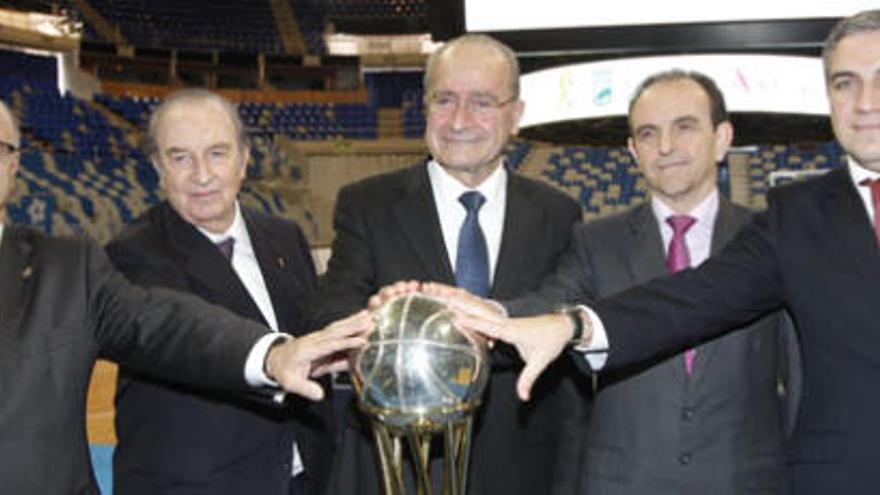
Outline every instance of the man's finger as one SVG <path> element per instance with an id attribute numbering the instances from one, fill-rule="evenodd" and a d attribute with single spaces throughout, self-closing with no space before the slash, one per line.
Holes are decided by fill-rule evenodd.
<path id="1" fill-rule="evenodd" d="M 324 390 L 319 384 L 311 380 L 306 379 L 297 386 L 290 389 L 290 391 L 302 396 L 313 401 L 321 401 L 324 397 Z"/>
<path id="2" fill-rule="evenodd" d="M 521 372 L 517 382 L 517 391 L 518 395 L 522 401 L 529 401 L 532 387 L 545 366 L 537 364 L 534 362 L 527 362 L 525 366 Z"/>
<path id="3" fill-rule="evenodd" d="M 311 375 L 314 379 L 330 373 L 336 373 L 346 371 L 349 369 L 349 363 L 347 358 L 341 356 L 341 358 L 323 363 L 317 366 L 312 370 Z"/>
<path id="4" fill-rule="evenodd" d="M 371 312 L 376 310 L 389 300 L 395 297 L 419 291 L 421 288 L 421 283 L 414 280 L 400 281 L 382 288 L 375 294 L 368 299 L 368 308 Z"/>
<path id="5" fill-rule="evenodd" d="M 360 336 L 334 339 L 329 339 L 314 343 L 306 352 L 306 359 L 311 362 L 325 358 L 337 353 L 361 347 L 366 345 L 366 339 Z"/>
<path id="6" fill-rule="evenodd" d="M 421 289 L 423 293 L 447 303 L 463 294 L 467 294 L 467 292 L 459 288 L 436 282 L 427 282 L 423 284 Z"/>
<path id="7" fill-rule="evenodd" d="M 455 312 L 454 321 L 456 325 L 463 329 L 481 334 L 493 339 L 501 340 L 512 344 L 516 344 L 510 340 L 505 325 L 501 321 L 482 318 L 476 318 L 466 314 L 462 314 Z"/>
<path id="8" fill-rule="evenodd" d="M 319 333 L 321 337 L 332 338 L 336 338 L 363 333 L 371 329 L 374 323 L 370 313 L 366 310 L 362 310 L 344 319 L 332 323 Z"/>

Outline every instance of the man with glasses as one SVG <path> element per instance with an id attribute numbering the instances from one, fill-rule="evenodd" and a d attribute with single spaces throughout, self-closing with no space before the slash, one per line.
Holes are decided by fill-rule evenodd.
<path id="1" fill-rule="evenodd" d="M 771 311 L 786 308 L 796 323 L 801 343 L 803 379 L 796 425 L 787 446 L 787 478 L 794 494 L 875 494 L 880 486 L 880 425 L 880 215 L 880 10 L 868 10 L 838 22 L 827 38 L 822 52 L 834 134 L 848 155 L 846 165 L 822 176 L 769 191 L 767 211 L 758 215 L 721 253 L 695 269 L 637 287 L 591 305 L 592 312 L 582 308 L 572 315 L 548 315 L 513 320 L 499 316 L 493 307 L 462 296 L 457 289 L 448 289 L 457 307 L 471 314 L 458 320 L 464 325 L 515 344 L 528 363 L 518 386 L 523 399 L 544 366 L 568 348 L 574 350 L 574 359 L 589 359 L 594 369 L 607 370 L 628 366 L 664 352 L 680 349 L 719 335 Z"/>
<path id="2" fill-rule="evenodd" d="M 427 117 L 425 138 L 431 156 L 426 162 L 404 170 L 366 179 L 343 189 L 338 196 L 335 217 L 336 236 L 326 278 L 316 304 L 318 322 L 329 321 L 366 306 L 369 297 L 385 285 L 400 279 L 434 280 L 462 286 L 501 300 L 531 291 L 553 267 L 569 241 L 571 228 L 582 214 L 575 201 L 548 186 L 516 175 L 504 166 L 503 148 L 515 133 L 525 104 L 519 100 L 519 65 L 509 48 L 488 37 L 468 35 L 449 42 L 428 59 L 424 82 Z M 585 399 L 578 396 L 569 363 L 560 363 L 542 383 L 532 404 L 518 404 L 512 388 L 519 365 L 507 348 L 493 351 L 493 371 L 483 404 L 475 422 L 469 489 L 471 494 L 543 494 L 555 488 L 561 493 L 573 492 L 573 471 L 579 451 L 577 428 L 585 428 Z M 380 492 L 379 470 L 366 417 L 351 411 L 334 477 L 335 493 L 371 494 Z"/>

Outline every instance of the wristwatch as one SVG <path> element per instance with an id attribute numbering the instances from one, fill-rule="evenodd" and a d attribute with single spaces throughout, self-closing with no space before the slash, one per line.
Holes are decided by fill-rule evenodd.
<path id="1" fill-rule="evenodd" d="M 590 342 L 584 342 L 584 319 L 586 316 L 580 306 L 563 306 L 559 311 L 559 313 L 567 315 L 571 320 L 573 327 L 573 333 L 571 338 L 568 343 L 568 346 L 578 348 L 587 346 Z"/>

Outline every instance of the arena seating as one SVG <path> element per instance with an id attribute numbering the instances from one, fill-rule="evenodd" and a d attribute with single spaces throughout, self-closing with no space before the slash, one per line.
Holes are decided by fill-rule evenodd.
<path id="1" fill-rule="evenodd" d="M 139 144 L 149 116 L 159 101 L 156 97 L 139 98 L 97 95 L 93 101 L 83 101 L 68 95 L 58 95 L 53 59 L 0 51 L 0 63 L 11 68 L 0 77 L 0 95 L 22 117 L 24 149 L 20 177 L 22 186 L 8 207 L 14 220 L 40 226 L 50 232 L 85 231 L 102 240 L 158 199 L 157 176 Z M 424 112 L 420 73 L 414 72 L 368 74 L 365 78 L 369 95 L 367 103 L 284 103 L 244 102 L 238 108 L 252 140 L 252 164 L 242 196 L 247 202 L 269 211 L 284 211 L 284 200 L 269 188 L 256 187 L 262 181 L 276 178 L 297 181 L 304 175 L 297 167 L 290 167 L 272 142 L 278 134 L 300 141 L 347 139 L 372 140 L 377 138 L 377 113 L 380 108 L 400 108 L 404 137 L 421 140 L 424 130 Z M 506 149 L 508 164 L 563 188 L 583 204 L 587 218 L 614 212 L 645 199 L 646 191 L 635 164 L 624 148 L 541 146 L 543 153 L 536 153 L 534 144 L 517 138 Z M 778 170 L 815 170 L 840 166 L 844 155 L 836 142 L 794 146 L 764 144 L 748 151 L 748 172 L 745 179 L 751 204 L 761 207 L 771 172 Z"/>
<path id="2" fill-rule="evenodd" d="M 540 173 L 551 182 L 558 185 L 580 200 L 588 216 L 615 212 L 645 198 L 645 187 L 639 176 L 637 166 L 624 148 L 565 147 L 557 152 L 552 153 Z"/>
<path id="3" fill-rule="evenodd" d="M 318 54 L 324 54 L 327 52 L 323 37 L 326 20 L 327 2 L 319 0 L 291 0 L 292 7 L 297 17 L 300 30 L 308 48 L 309 53 Z"/>
<path id="4" fill-rule="evenodd" d="M 204 0 L 181 2 L 173 0 L 89 0 L 90 4 L 110 22 L 118 26 L 125 39 L 138 46 L 151 47 L 175 46 L 183 49 L 206 50 L 212 49 L 245 52 L 282 53 L 282 45 L 273 15 L 268 1 L 254 2 L 213 2 Z"/>
<path id="5" fill-rule="evenodd" d="M 812 171 L 825 170 L 841 166 L 845 163 L 845 156 L 843 150 L 837 142 L 828 142 L 806 146 L 762 145 L 755 148 L 748 160 L 748 186 L 749 204 L 758 208 L 766 207 L 766 194 L 771 185 L 771 175 L 775 172 L 780 171 L 807 172 Z"/>

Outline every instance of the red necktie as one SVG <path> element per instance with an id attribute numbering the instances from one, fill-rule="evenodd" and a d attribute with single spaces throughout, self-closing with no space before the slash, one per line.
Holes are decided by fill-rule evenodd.
<path id="1" fill-rule="evenodd" d="M 875 235 L 880 246 L 880 179 L 865 179 L 860 182 L 860 185 L 869 187 L 870 188 L 874 212 L 874 225 Z"/>
<path id="2" fill-rule="evenodd" d="M 685 240 L 685 233 L 695 224 L 696 219 L 687 215 L 672 215 L 666 219 L 667 223 L 672 227 L 673 234 L 668 247 L 666 265 L 667 269 L 670 274 L 676 273 L 689 267 L 691 263 L 689 250 Z M 685 367 L 688 374 L 691 374 L 696 350 L 692 348 L 685 351 L 684 357 L 685 361 Z"/>

